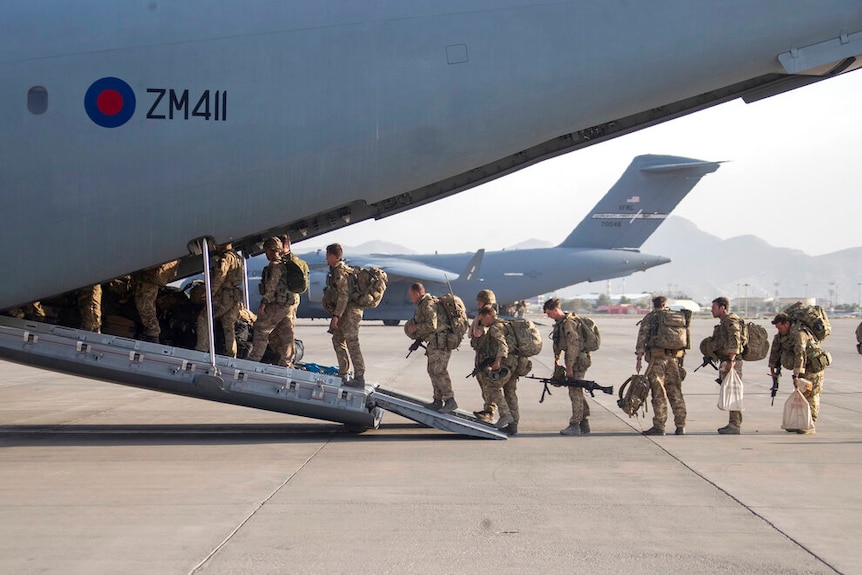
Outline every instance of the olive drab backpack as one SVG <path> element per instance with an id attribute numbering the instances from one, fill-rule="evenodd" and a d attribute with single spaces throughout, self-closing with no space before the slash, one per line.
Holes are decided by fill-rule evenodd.
<path id="1" fill-rule="evenodd" d="M 819 342 L 824 340 L 831 334 L 831 324 L 825 311 L 820 305 L 806 305 L 802 301 L 798 301 L 782 311 L 791 319 L 792 324 L 804 326 L 808 332 Z"/>
<path id="2" fill-rule="evenodd" d="M 305 293 L 308 289 L 309 283 L 308 266 L 303 260 L 291 253 L 289 253 L 282 257 L 282 263 L 284 267 L 284 271 L 282 278 L 288 291 L 295 294 L 300 294 Z"/>
<path id="3" fill-rule="evenodd" d="M 646 412 L 647 408 L 646 402 L 650 389 L 649 381 L 646 375 L 635 374 L 629 377 L 620 387 L 618 391 L 618 398 L 617 405 L 630 417 L 635 417 L 641 408 Z"/>
<path id="4" fill-rule="evenodd" d="M 436 303 L 438 307 L 438 318 L 442 316 L 447 323 L 448 327 L 447 342 L 447 349 L 456 349 L 460 344 L 467 332 L 469 328 L 470 323 L 466 312 L 466 308 L 461 298 L 452 293 L 448 293 L 437 299 Z"/>
<path id="5" fill-rule="evenodd" d="M 681 310 L 661 309 L 655 312 L 657 316 L 656 327 L 647 344 L 651 348 L 659 348 L 671 350 L 677 350 L 690 349 L 690 329 L 691 311 L 686 309 Z"/>
<path id="6" fill-rule="evenodd" d="M 350 300 L 361 308 L 365 309 L 377 307 L 381 301 L 385 292 L 388 279 L 386 272 L 376 267 L 352 267 L 352 273 L 348 274 Z"/>
<path id="7" fill-rule="evenodd" d="M 594 320 L 588 317 L 577 316 L 573 318 L 577 324 L 578 334 L 580 339 L 582 351 L 591 352 L 597 351 L 601 344 L 601 338 L 599 330 Z"/>
<path id="8" fill-rule="evenodd" d="M 509 356 L 531 357 L 540 353 L 542 349 L 542 336 L 532 321 L 520 318 L 504 321 L 506 342 L 509 348 Z"/>
<path id="9" fill-rule="evenodd" d="M 741 320 L 743 335 L 743 346 L 742 359 L 745 361 L 758 361 L 764 359 L 769 354 L 770 346 L 769 336 L 765 328 L 753 322 L 746 323 Z"/>

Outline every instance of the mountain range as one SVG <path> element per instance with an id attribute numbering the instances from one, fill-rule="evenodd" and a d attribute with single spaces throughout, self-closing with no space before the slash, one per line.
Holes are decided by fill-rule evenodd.
<path id="1" fill-rule="evenodd" d="M 645 292 L 680 297 L 684 295 L 706 306 L 719 294 L 731 298 L 770 299 L 778 295 L 782 301 L 816 297 L 817 303 L 826 306 L 859 302 L 862 295 L 862 246 L 812 257 L 799 250 L 772 246 L 755 235 L 736 236 L 725 240 L 701 230 L 690 220 L 671 215 L 642 246 L 642 252 L 671 258 L 671 263 L 610 281 L 610 292 L 628 294 Z M 346 253 L 416 254 L 414 250 L 387 241 L 372 241 L 345 249 Z M 570 298 L 584 293 L 609 291 L 608 281 L 577 284 L 557 291 L 556 296 Z M 547 241 L 530 239 L 505 249 L 512 250 L 555 246 Z M 800 227 L 800 233 L 811 233 Z"/>

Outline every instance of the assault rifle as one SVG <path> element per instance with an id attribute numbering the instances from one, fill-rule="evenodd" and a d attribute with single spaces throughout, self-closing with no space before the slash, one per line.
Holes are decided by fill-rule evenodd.
<path id="1" fill-rule="evenodd" d="M 717 371 L 718 371 L 719 367 L 715 359 L 708 357 L 704 356 L 702 364 L 697 367 L 692 371 L 697 372 L 699 369 L 708 365 Z M 721 379 L 720 377 L 716 379 L 716 383 L 721 384 Z"/>
<path id="2" fill-rule="evenodd" d="M 495 360 L 494 358 L 487 358 L 481 362 L 477 365 L 475 367 L 465 378 L 474 377 L 481 372 L 487 367 L 492 366 Z"/>
<path id="3" fill-rule="evenodd" d="M 592 397 L 595 397 L 594 391 L 599 390 L 607 394 L 614 394 L 613 386 L 602 386 L 593 381 L 573 378 L 559 379 L 537 377 L 529 374 L 525 378 L 537 380 L 542 382 L 544 386 L 540 400 L 540 404 L 544 401 L 545 395 L 552 395 L 548 387 L 548 384 L 558 387 L 577 387 L 582 388 L 588 391 Z"/>
<path id="4" fill-rule="evenodd" d="M 404 357 L 408 358 L 415 351 L 420 347 L 427 350 L 427 347 L 423 344 L 421 339 L 415 339 L 411 345 L 409 346 L 407 355 Z"/>
<path id="5" fill-rule="evenodd" d="M 772 378 L 773 383 L 770 391 L 771 395 L 771 405 L 774 406 L 774 400 L 776 396 L 777 392 L 779 388 L 779 379 L 781 375 L 781 367 L 779 364 L 774 370 Z"/>

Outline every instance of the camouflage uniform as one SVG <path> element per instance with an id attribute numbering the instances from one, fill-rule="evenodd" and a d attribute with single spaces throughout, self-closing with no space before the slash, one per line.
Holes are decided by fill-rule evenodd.
<path id="1" fill-rule="evenodd" d="M 650 345 L 650 338 L 658 332 L 660 310 L 654 310 L 646 315 L 641 322 L 636 343 L 636 354 L 645 356 L 649 365 L 645 373 L 650 383 L 653 411 L 653 429 L 664 430 L 667 419 L 667 404 L 670 403 L 677 429 L 684 428 L 686 424 L 687 411 L 681 387 L 682 383 L 680 364 L 684 356 L 684 350 L 672 350 L 655 347 Z"/>
<path id="2" fill-rule="evenodd" d="M 46 314 L 43 307 L 39 301 L 35 301 L 21 307 L 9 308 L 5 313 L 12 317 L 34 321 L 45 322 Z"/>
<path id="3" fill-rule="evenodd" d="M 364 377 L 365 366 L 359 343 L 358 333 L 363 314 L 362 309 L 349 300 L 349 285 L 348 274 L 352 273 L 348 265 L 341 260 L 331 267 L 327 279 L 327 288 L 335 292 L 335 301 L 333 315 L 339 318 L 337 325 L 332 331 L 332 342 L 339 366 L 339 375 L 343 377 L 347 375 L 350 370 L 350 363 L 352 359 L 354 379 Z"/>
<path id="4" fill-rule="evenodd" d="M 277 364 L 285 366 L 293 366 L 296 354 L 295 339 L 295 334 L 296 314 L 300 299 L 299 294 L 295 294 L 291 293 L 288 299 L 288 307 L 286 316 L 279 324 L 270 336 L 270 347 L 275 350 L 279 358 Z M 282 260 L 293 259 L 303 270 L 307 277 L 309 273 L 309 269 L 307 264 L 304 260 L 295 257 L 288 251 L 282 258 Z"/>
<path id="5" fill-rule="evenodd" d="M 239 319 L 240 307 L 243 300 L 243 280 L 244 270 L 242 261 L 239 255 L 233 250 L 226 250 L 217 254 L 213 259 L 210 271 L 211 278 L 213 321 L 220 319 L 224 335 L 225 355 L 232 357 L 237 357 L 236 328 L 236 323 Z M 209 351 L 209 327 L 207 317 L 206 306 L 197 317 L 196 332 L 197 336 L 196 351 Z"/>
<path id="6" fill-rule="evenodd" d="M 144 270 L 136 277 L 135 288 L 135 304 L 144 328 L 142 338 L 149 341 L 158 342 L 161 331 L 156 306 L 156 301 L 160 288 L 165 287 L 176 275 L 176 271 L 179 264 L 179 259 L 164 264 Z"/>
<path id="7" fill-rule="evenodd" d="M 555 363 L 563 354 L 566 373 L 571 370 L 575 379 L 583 379 L 590 362 L 587 352 L 581 352 L 580 339 L 575 314 L 567 314 L 562 318 L 556 321 L 552 334 Z M 569 387 L 568 391 L 572 406 L 572 415 L 569 423 L 573 426 L 578 425 L 589 417 L 590 413 L 589 405 L 586 399 L 583 388 L 577 387 Z"/>
<path id="8" fill-rule="evenodd" d="M 742 333 L 741 326 L 743 322 L 735 313 L 727 313 L 721 319 L 719 324 L 715 326 L 712 338 L 712 344 L 715 356 L 720 360 L 719 375 L 723 378 L 728 371 L 730 355 L 735 353 L 734 368 L 739 376 L 742 377 L 743 360 L 741 356 L 743 348 Z M 739 429 L 743 419 L 741 411 L 729 411 L 729 418 L 728 427 Z"/>
<path id="9" fill-rule="evenodd" d="M 487 330 L 479 323 L 478 313 L 471 323 L 469 331 L 471 348 L 476 350 L 481 346 L 483 341 L 487 334 Z M 496 309 L 496 298 L 494 292 L 489 289 L 483 289 L 478 292 L 476 297 L 478 308 L 480 308 L 484 305 L 490 305 Z M 482 380 L 477 377 L 483 401 L 483 412 L 489 414 L 492 412 L 491 403 L 487 396 L 486 389 L 482 384 Z M 482 412 L 474 412 L 475 415 Z M 476 332 L 481 332 L 478 336 Z"/>
<path id="10" fill-rule="evenodd" d="M 79 309 L 81 317 L 80 328 L 84 330 L 99 333 L 101 329 L 102 317 L 101 308 L 102 292 L 102 288 L 100 284 L 96 284 L 79 290 L 77 296 Z"/>
<path id="11" fill-rule="evenodd" d="M 786 335 L 775 334 L 770 350 L 769 361 L 769 368 L 776 368 L 780 366 L 793 371 L 794 376 L 802 377 L 812 383 L 810 391 L 800 387 L 800 391 L 809 403 L 811 410 L 812 419 L 815 423 L 818 417 L 820 400 L 825 370 L 814 373 L 810 373 L 806 368 L 810 367 L 806 360 L 808 348 L 815 348 L 819 349 L 819 345 L 815 338 L 806 330 L 793 325 Z"/>
<path id="12" fill-rule="evenodd" d="M 519 421 L 519 414 L 517 392 L 517 357 L 509 358 L 508 353 L 508 347 L 505 336 L 504 322 L 498 318 L 487 329 L 485 335 L 475 340 L 476 358 L 475 366 L 487 359 L 495 360 L 497 356 L 502 356 L 501 367 L 507 367 L 509 372 L 505 378 L 492 378 L 486 369 L 476 375 L 483 392 L 483 396 L 486 400 L 485 411 L 491 412 L 490 403 L 496 403 L 501 418 L 510 414 L 516 425 Z"/>
<path id="13" fill-rule="evenodd" d="M 448 371 L 448 365 L 452 351 L 447 347 L 446 327 L 443 321 L 438 322 L 436 300 L 432 295 L 425 293 L 418 302 L 413 320 L 416 327 L 415 337 L 427 342 L 426 350 L 427 362 L 427 371 L 431 380 L 433 391 L 433 399 L 445 404 L 446 400 L 454 397 L 451 380 Z"/>
<path id="14" fill-rule="evenodd" d="M 284 266 L 279 259 L 272 261 L 264 268 L 261 283 L 261 302 L 257 318 L 254 324 L 252 347 L 246 359 L 254 361 L 260 361 L 266 351 L 271 335 L 276 332 L 277 341 L 287 341 L 287 335 L 284 331 L 288 325 L 284 321 L 296 297 L 295 295 L 285 291 L 281 286 L 281 277 L 284 272 Z M 279 351 L 279 363 L 283 360 Z"/>

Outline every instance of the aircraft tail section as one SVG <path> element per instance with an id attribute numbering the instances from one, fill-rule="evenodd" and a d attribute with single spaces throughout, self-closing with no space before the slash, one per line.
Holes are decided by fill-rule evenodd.
<path id="1" fill-rule="evenodd" d="M 721 163 L 666 155 L 642 155 L 635 158 L 621 177 L 595 207 L 558 247 L 611 249 L 616 248 L 639 248 L 704 175 L 716 171 Z"/>

